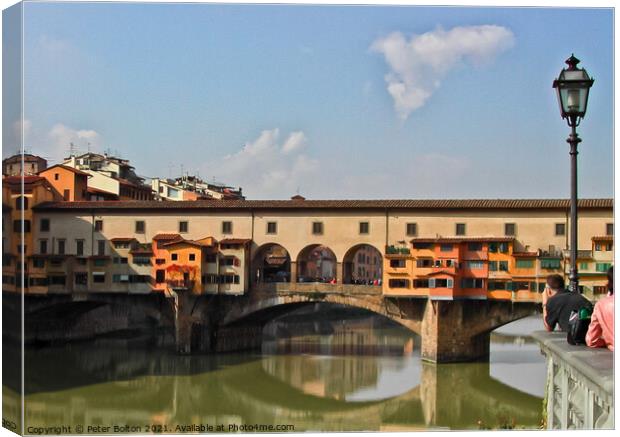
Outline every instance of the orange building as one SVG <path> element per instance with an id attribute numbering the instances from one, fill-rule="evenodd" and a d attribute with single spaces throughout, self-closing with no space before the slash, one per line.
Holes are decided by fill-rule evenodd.
<path id="1" fill-rule="evenodd" d="M 40 172 L 39 175 L 47 179 L 51 186 L 57 191 L 64 201 L 77 201 L 88 200 L 88 196 L 87 189 L 89 174 L 80 170 L 59 164 L 57 164 Z"/>

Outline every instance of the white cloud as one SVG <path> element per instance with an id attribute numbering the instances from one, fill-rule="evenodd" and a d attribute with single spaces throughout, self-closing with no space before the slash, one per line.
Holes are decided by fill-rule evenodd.
<path id="1" fill-rule="evenodd" d="M 246 195 L 253 198 L 261 197 L 287 198 L 295 194 L 298 188 L 308 187 L 312 185 L 318 166 L 318 161 L 301 152 L 307 145 L 307 139 L 304 133 L 300 131 L 290 133 L 284 141 L 280 141 L 280 130 L 276 128 L 269 130 L 265 130 L 253 141 L 246 143 L 240 150 L 217 161 L 212 168 L 216 169 L 216 177 L 229 183 L 242 186 Z"/>
<path id="2" fill-rule="evenodd" d="M 60 123 L 54 125 L 47 135 L 49 147 L 54 151 L 58 152 L 67 153 L 70 148 L 70 144 L 73 143 L 79 151 L 84 151 L 89 148 L 97 149 L 100 148 L 102 141 L 101 136 L 95 130 L 89 129 L 75 129 Z"/>
<path id="3" fill-rule="evenodd" d="M 495 25 L 455 27 L 447 31 L 439 27 L 433 31 L 419 35 L 413 34 L 409 40 L 400 32 L 395 32 L 385 37 L 377 39 L 371 46 L 371 50 L 382 54 L 390 69 L 385 78 L 387 90 L 393 99 L 395 109 L 400 118 L 404 120 L 414 111 L 422 107 L 441 84 L 441 80 L 454 68 L 463 63 L 469 63 L 475 65 L 483 65 L 492 62 L 498 54 L 514 46 L 514 35 L 508 28 Z"/>

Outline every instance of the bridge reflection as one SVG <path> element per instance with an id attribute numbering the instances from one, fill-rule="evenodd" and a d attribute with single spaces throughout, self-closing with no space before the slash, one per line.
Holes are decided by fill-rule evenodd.
<path id="1" fill-rule="evenodd" d="M 26 351 L 26 420 L 29 425 L 48 426 L 66 423 L 143 425 L 147 423 L 178 424 L 200 423 L 219 424 L 294 424 L 296 430 L 360 430 L 411 429 L 445 427 L 459 429 L 476 428 L 478 420 L 490 426 L 499 426 L 505 419 L 527 428 L 536 428 L 540 420 L 542 399 L 519 391 L 492 378 L 489 363 L 435 365 L 422 363 L 416 354 L 409 356 L 372 356 L 228 355 L 178 356 L 157 341 L 107 340 L 93 343 Z M 17 386 L 4 387 L 3 410 L 8 418 L 18 407 Z M 9 345 L 5 345 L 5 356 L 16 355 Z M 396 388 L 386 389 L 386 381 L 397 381 Z M 6 383 L 11 384 L 11 375 L 4 374 Z"/>

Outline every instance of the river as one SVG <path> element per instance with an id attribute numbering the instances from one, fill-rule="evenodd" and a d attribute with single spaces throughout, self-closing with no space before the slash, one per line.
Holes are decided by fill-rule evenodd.
<path id="1" fill-rule="evenodd" d="M 421 361 L 419 353 L 420 338 L 404 328 L 380 317 L 341 308 L 316 307 L 283 317 L 266 326 L 262 350 L 249 353 L 179 356 L 175 354 L 170 335 L 101 338 L 94 341 L 42 347 L 28 347 L 26 351 L 26 425 L 34 433 L 41 427 L 71 426 L 70 432 L 82 432 L 147 431 L 181 432 L 193 431 L 270 430 L 321 431 L 380 431 L 444 429 L 516 428 L 537 429 L 541 423 L 546 371 L 545 362 L 529 333 L 540 328 L 540 318 L 528 318 L 506 326 L 492 334 L 490 362 L 435 365 Z M 16 418 L 18 409 L 18 373 L 4 365 L 3 410 L 5 418 Z M 3 353 L 15 356 L 18 349 L 5 343 Z"/>

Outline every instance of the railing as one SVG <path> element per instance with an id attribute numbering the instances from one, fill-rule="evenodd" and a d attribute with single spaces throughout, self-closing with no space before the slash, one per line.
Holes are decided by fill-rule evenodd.
<path id="1" fill-rule="evenodd" d="M 587 259 L 592 258 L 592 251 L 590 250 L 578 250 L 577 253 L 577 258 L 580 259 Z M 564 258 L 569 259 L 571 254 L 570 250 L 564 250 L 563 249 L 562 254 Z"/>
<path id="2" fill-rule="evenodd" d="M 195 284 L 195 281 L 191 280 L 170 280 L 166 281 L 167 285 L 169 285 L 167 286 L 173 289 L 193 289 Z"/>
<path id="3" fill-rule="evenodd" d="M 567 343 L 566 333 L 539 331 L 533 334 L 533 338 L 539 342 L 541 351 L 547 358 L 546 422 L 548 429 L 614 429 L 613 372 L 613 352 L 603 348 L 590 348 L 583 346 L 574 346 Z"/>
<path id="4" fill-rule="evenodd" d="M 278 283 L 261 283 L 252 285 L 252 290 L 263 292 L 267 292 L 286 293 L 290 292 L 309 293 L 329 293 L 352 294 L 382 294 L 382 286 L 366 285 L 343 284 L 313 283 L 292 283 L 280 282 Z"/>

